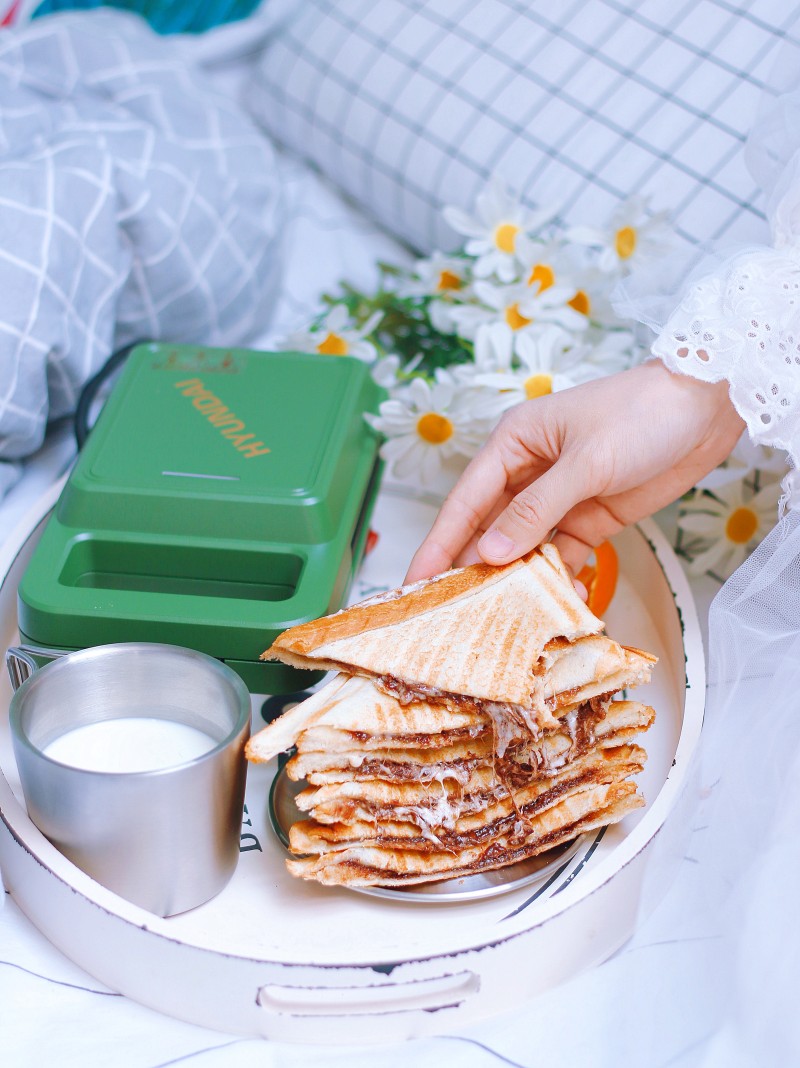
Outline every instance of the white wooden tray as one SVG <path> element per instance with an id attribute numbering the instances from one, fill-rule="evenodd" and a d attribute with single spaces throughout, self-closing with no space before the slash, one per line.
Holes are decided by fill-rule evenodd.
<path id="1" fill-rule="evenodd" d="M 667 888 L 672 859 L 681 854 L 693 801 L 691 764 L 702 725 L 705 682 L 702 644 L 692 597 L 680 565 L 656 525 L 648 521 L 616 539 L 622 569 L 618 591 L 607 617 L 610 636 L 660 656 L 653 681 L 634 695 L 657 708 L 657 721 L 644 740 L 650 759 L 639 781 L 649 805 L 603 833 L 589 835 L 576 854 L 544 881 L 501 896 L 457 904 L 415 904 L 299 882 L 285 872 L 282 848 L 268 823 L 267 792 L 275 770 L 272 764 L 249 769 L 241 858 L 232 882 L 215 900 L 183 916 L 163 920 L 132 905 L 92 881 L 47 842 L 26 815 L 6 722 L 11 687 L 5 675 L 0 682 L 0 861 L 7 886 L 24 912 L 66 955 L 115 990 L 167 1014 L 221 1030 L 306 1042 L 385 1042 L 444 1031 L 510 1008 L 611 955 L 633 932 L 646 885 Z M 409 558 L 435 516 L 436 502 L 396 487 L 383 490 L 372 521 L 381 538 L 362 570 L 351 599 L 400 583 Z M 44 521 L 59 494 L 54 486 L 0 550 L 0 647 L 16 643 L 16 588 Z M 254 700 L 254 727 L 260 726 L 261 699 Z"/>

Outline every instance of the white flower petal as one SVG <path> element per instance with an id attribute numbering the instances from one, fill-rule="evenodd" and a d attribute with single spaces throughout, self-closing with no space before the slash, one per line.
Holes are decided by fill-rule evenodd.
<path id="1" fill-rule="evenodd" d="M 397 458 L 393 464 L 393 469 L 397 476 L 401 478 L 405 478 L 419 471 L 421 467 L 428 447 L 423 443 L 416 439 L 408 450 L 402 456 Z"/>
<path id="2" fill-rule="evenodd" d="M 506 303 L 502 292 L 497 286 L 485 281 L 476 281 L 473 287 L 475 294 L 482 303 L 493 309 L 498 310 L 503 309 Z"/>
<path id="3" fill-rule="evenodd" d="M 496 257 L 495 273 L 500 280 L 506 283 L 511 283 L 518 279 L 519 274 L 517 265 L 513 254 L 504 254 Z M 478 273 L 476 264 L 476 274 Z"/>
<path id="4" fill-rule="evenodd" d="M 512 196 L 506 185 L 496 174 L 490 180 L 486 187 L 477 195 L 475 202 L 476 213 L 487 226 L 494 226 L 503 221 L 515 218 L 520 209 L 519 201 Z"/>
<path id="5" fill-rule="evenodd" d="M 455 324 L 451 313 L 452 305 L 448 302 L 444 300 L 432 300 L 428 306 L 428 315 L 434 328 L 441 333 L 446 334 L 452 334 L 455 329 Z"/>
<path id="6" fill-rule="evenodd" d="M 495 250 L 494 242 L 484 235 L 478 238 L 472 238 L 465 243 L 465 251 L 469 256 L 476 257 L 480 257 L 493 254 Z M 476 267 L 473 263 L 473 272 Z"/>
<path id="7" fill-rule="evenodd" d="M 486 228 L 482 226 L 474 219 L 462 210 L 454 206 L 446 206 L 443 210 L 443 216 L 448 225 L 458 233 L 466 236 L 479 237 L 486 235 Z"/>
<path id="8" fill-rule="evenodd" d="M 435 480 L 441 470 L 442 461 L 445 457 L 445 453 L 443 447 L 429 446 L 423 450 L 420 460 L 420 473 L 422 484 L 429 484 Z"/>
<path id="9" fill-rule="evenodd" d="M 382 319 L 384 314 L 380 311 L 376 311 L 369 317 L 359 330 L 358 332 L 362 338 L 364 338 L 373 332 L 375 328 Z"/>
<path id="10" fill-rule="evenodd" d="M 319 335 L 313 335 L 307 332 L 295 332 L 284 339 L 279 344 L 281 349 L 286 351 L 309 352 L 315 352 L 319 337 Z"/>
<path id="11" fill-rule="evenodd" d="M 421 412 L 430 411 L 432 406 L 431 391 L 430 386 L 426 380 L 422 378 L 415 378 L 410 381 L 407 388 L 407 395 L 408 401 L 415 412 Z"/>
<path id="12" fill-rule="evenodd" d="M 388 461 L 392 462 L 401 459 L 414 450 L 419 443 L 418 438 L 414 435 L 403 435 L 405 436 L 388 439 L 381 447 L 381 456 Z"/>
<path id="13" fill-rule="evenodd" d="M 731 549 L 727 560 L 723 566 L 719 566 L 714 569 L 721 572 L 722 577 L 730 577 L 733 573 L 744 561 L 747 555 L 747 547 L 743 545 L 737 545 Z"/>
<path id="14" fill-rule="evenodd" d="M 455 385 L 451 379 L 440 376 L 437 372 L 437 380 L 434 384 L 431 390 L 431 399 L 433 411 L 444 412 L 448 409 L 452 402 L 455 394 Z"/>
<path id="15" fill-rule="evenodd" d="M 744 469 L 736 465 L 726 466 L 721 465 L 713 470 L 696 483 L 697 489 L 707 489 L 715 493 L 721 488 L 735 481 L 740 481 L 748 472 Z"/>
<path id="16" fill-rule="evenodd" d="M 377 351 L 371 343 L 363 340 L 355 340 L 353 341 L 348 341 L 349 355 L 366 363 L 373 363 L 377 357 Z"/>
<path id="17" fill-rule="evenodd" d="M 349 314 L 347 308 L 342 304 L 336 304 L 332 308 L 323 321 L 324 326 L 327 331 L 341 334 L 342 331 L 349 319 Z"/>
<path id="18" fill-rule="evenodd" d="M 701 553 L 693 559 L 688 569 L 690 574 L 698 575 L 714 569 L 721 563 L 723 559 L 731 550 L 731 543 L 721 540 L 716 542 L 708 549 Z"/>
<path id="19" fill-rule="evenodd" d="M 776 482 L 764 486 L 748 503 L 759 515 L 765 523 L 774 525 L 777 521 L 777 508 L 782 492 L 780 483 Z"/>
<path id="20" fill-rule="evenodd" d="M 397 384 L 397 376 L 400 366 L 400 359 L 395 355 L 388 355 L 378 360 L 372 369 L 371 375 L 376 384 L 387 390 L 390 389 Z"/>
<path id="21" fill-rule="evenodd" d="M 737 508 L 742 507 L 744 503 L 743 497 L 744 487 L 742 481 L 730 484 L 715 490 L 714 496 L 726 506 L 725 512 L 728 514 Z"/>
<path id="22" fill-rule="evenodd" d="M 571 243 L 590 246 L 590 247 L 603 245 L 606 240 L 606 235 L 604 231 L 599 229 L 585 226 L 577 226 L 567 229 L 564 235 L 566 241 Z"/>
<path id="23" fill-rule="evenodd" d="M 719 516 L 705 514 L 698 512 L 690 513 L 678 517 L 677 524 L 680 528 L 688 533 L 700 535 L 705 538 L 724 537 L 724 519 Z"/>

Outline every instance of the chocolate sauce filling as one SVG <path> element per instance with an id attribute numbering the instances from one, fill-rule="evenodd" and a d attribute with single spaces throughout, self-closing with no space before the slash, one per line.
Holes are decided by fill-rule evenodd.
<path id="1" fill-rule="evenodd" d="M 605 698 L 592 699 L 561 719 L 558 727 L 548 732 L 542 739 L 516 738 L 510 742 L 503 755 L 494 757 L 495 777 L 511 788 L 518 788 L 542 776 L 553 774 L 569 761 L 573 761 L 586 753 L 596 743 L 596 728 L 605 716 L 607 703 Z M 377 779 L 398 782 L 427 781 L 440 780 L 449 776 L 460 779 L 485 761 L 485 757 L 478 755 L 423 765 L 411 761 L 366 759 L 348 774 L 357 781 Z M 548 738 L 565 734 L 570 737 L 570 747 L 555 759 L 548 755 Z M 430 749 L 433 736 L 427 735 L 402 736 L 405 741 L 427 740 L 427 744 L 408 744 L 408 748 Z M 463 730 L 441 733 L 454 742 L 463 740 Z M 397 744 L 387 736 L 386 748 L 391 749 Z M 474 740 L 474 735 L 470 734 L 467 740 Z"/>
<path id="2" fill-rule="evenodd" d="M 391 885 L 406 881 L 435 881 L 474 874 L 482 871 L 505 866 L 534 856 L 550 848 L 576 837 L 582 830 L 584 824 L 593 820 L 595 816 L 591 816 L 586 819 L 578 821 L 563 828 L 554 830 L 533 843 L 511 850 L 497 844 L 486 849 L 477 860 L 471 864 L 451 869 L 434 872 L 397 872 L 348 860 L 344 865 L 349 871 L 365 874 L 374 885 Z"/>

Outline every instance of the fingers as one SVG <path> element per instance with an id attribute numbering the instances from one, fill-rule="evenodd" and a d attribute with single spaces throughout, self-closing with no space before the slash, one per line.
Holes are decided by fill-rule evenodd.
<path id="1" fill-rule="evenodd" d="M 604 500 L 590 499 L 579 503 L 566 514 L 558 524 L 558 528 L 552 539 L 568 567 L 577 574 L 595 547 L 620 531 L 626 522 L 613 512 Z"/>
<path id="2" fill-rule="evenodd" d="M 453 559 L 444 547 L 430 540 L 430 534 L 414 555 L 404 580 L 404 584 L 410 584 L 433 576 L 449 569 L 452 565 Z"/>
<path id="3" fill-rule="evenodd" d="M 552 542 L 558 550 L 567 567 L 573 575 L 577 575 L 588 559 L 594 547 L 582 540 L 560 530 L 557 530 L 553 537 Z"/>
<path id="4" fill-rule="evenodd" d="M 445 501 L 429 533 L 414 556 L 405 579 L 407 584 L 432 576 L 450 568 L 455 560 L 470 543 L 475 535 L 480 533 L 484 519 L 489 516 L 495 503 L 505 490 L 508 475 L 499 455 L 490 442 L 469 465 Z"/>
<path id="5" fill-rule="evenodd" d="M 584 499 L 587 494 L 586 478 L 581 465 L 562 459 L 514 497 L 479 541 L 478 550 L 484 562 L 498 565 L 512 561 L 540 544 L 573 506 Z"/>

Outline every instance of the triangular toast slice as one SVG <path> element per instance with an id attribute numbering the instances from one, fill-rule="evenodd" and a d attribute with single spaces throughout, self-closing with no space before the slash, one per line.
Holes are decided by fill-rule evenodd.
<path id="1" fill-rule="evenodd" d="M 250 761 L 263 763 L 296 745 L 302 736 L 304 748 L 337 751 L 351 749 L 355 740 L 363 748 L 382 748 L 391 738 L 391 745 L 430 748 L 475 736 L 478 731 L 492 723 L 500 756 L 514 736 L 537 735 L 541 730 L 556 729 L 564 715 L 581 703 L 647 681 L 656 658 L 636 650 L 627 649 L 603 635 L 596 634 L 559 648 L 549 671 L 541 677 L 528 673 L 528 709 L 538 702 L 541 711 L 520 714 L 517 706 L 509 707 L 455 695 L 442 694 L 438 699 L 401 704 L 396 698 L 378 688 L 370 678 L 340 674 L 321 689 L 257 733 L 248 742 L 246 754 Z"/>
<path id="2" fill-rule="evenodd" d="M 394 697 L 379 690 L 366 678 L 340 674 L 318 691 L 252 736 L 246 747 L 247 758 L 253 762 L 262 763 L 295 746 L 302 735 L 310 735 L 313 742 L 314 733 L 320 732 L 319 745 L 325 749 L 340 736 L 348 738 L 351 746 L 355 736 L 365 735 L 379 739 L 401 734 L 408 736 L 433 736 L 444 730 L 478 730 L 490 721 L 478 712 L 468 708 L 452 712 L 441 705 L 432 705 L 422 701 L 403 707 Z"/>
<path id="3" fill-rule="evenodd" d="M 396 783 L 377 779 L 363 782 L 348 782 L 308 788 L 295 797 L 297 807 L 319 823 L 327 825 L 363 821 L 373 823 L 377 832 L 384 821 L 399 819 L 436 830 L 447 828 L 464 831 L 478 831 L 501 817 L 523 816 L 538 798 L 548 795 L 548 803 L 555 803 L 571 789 L 584 788 L 591 778 L 600 781 L 625 778 L 641 771 L 646 760 L 645 750 L 635 744 L 595 748 L 553 774 L 533 777 L 520 787 L 510 788 L 498 782 L 488 766 L 481 769 L 482 774 L 474 774 L 471 786 L 465 788 L 447 781 L 437 785 L 415 782 Z"/>
<path id="4" fill-rule="evenodd" d="M 390 781 L 440 783 L 449 779 L 465 788 L 472 768 L 480 765 L 499 769 L 503 776 L 518 766 L 534 766 L 545 771 L 560 767 L 593 744 L 602 745 L 620 744 L 649 729 L 655 717 L 653 709 L 645 705 L 629 701 L 611 701 L 601 718 L 592 717 L 591 731 L 584 737 L 570 730 L 567 722 L 563 728 L 549 732 L 533 745 L 515 746 L 503 761 L 494 759 L 494 739 L 488 727 L 472 738 L 442 746 L 421 748 L 392 747 L 389 741 L 383 748 L 369 749 L 354 744 L 346 750 L 308 749 L 304 743 L 286 766 L 287 773 L 292 780 L 306 779 L 313 785 L 378 778 Z"/>
<path id="5" fill-rule="evenodd" d="M 293 666 L 341 670 L 411 685 L 416 698 L 445 693 L 463 694 L 489 701 L 525 705 L 530 699 L 530 677 L 549 643 L 556 639 L 571 641 L 602 632 L 603 624 L 580 599 L 556 548 L 547 543 L 521 559 L 499 568 L 478 563 L 375 597 L 333 615 L 289 629 L 280 636 L 262 658 L 277 659 Z"/>

